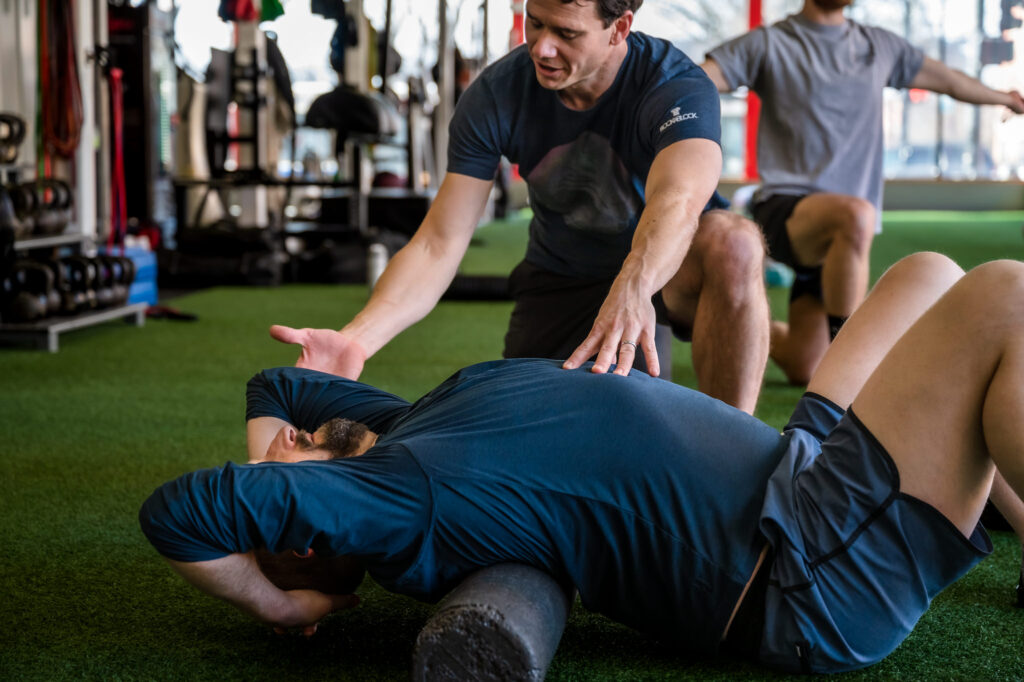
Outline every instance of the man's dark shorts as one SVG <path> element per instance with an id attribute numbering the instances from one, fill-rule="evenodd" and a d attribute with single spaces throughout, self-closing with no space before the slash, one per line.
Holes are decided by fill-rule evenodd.
<path id="1" fill-rule="evenodd" d="M 774 551 L 765 598 L 763 629 L 757 658 L 765 664 L 796 672 L 838 672 L 868 666 L 884 658 L 904 640 L 935 596 L 993 550 L 991 543 L 980 523 L 968 539 L 937 508 L 901 492 L 898 469 L 887 451 L 852 412 L 846 412 L 825 398 L 809 393 L 802 398 L 784 432 L 790 439 L 789 448 L 770 479 L 761 516 L 761 529 Z"/>
<path id="2" fill-rule="evenodd" d="M 514 269 L 509 278 L 509 291 L 515 303 L 505 340 L 503 358 L 535 357 L 564 360 L 568 358 L 590 332 L 601 306 L 608 294 L 614 279 L 583 279 L 559 275 L 523 261 Z M 660 293 L 652 298 L 658 324 L 669 324 L 667 311 Z M 682 340 L 690 340 L 690 329 L 674 324 L 671 331 Z M 634 368 L 647 371 L 642 350 L 638 349 Z"/>
<path id="3" fill-rule="evenodd" d="M 766 240 L 770 257 L 792 268 L 795 276 L 790 295 L 791 302 L 804 295 L 810 295 L 821 301 L 821 266 L 806 267 L 798 263 L 786 228 L 786 224 L 798 203 L 808 195 L 775 194 L 762 198 L 758 197 L 751 209 L 752 218 L 761 228 Z"/>

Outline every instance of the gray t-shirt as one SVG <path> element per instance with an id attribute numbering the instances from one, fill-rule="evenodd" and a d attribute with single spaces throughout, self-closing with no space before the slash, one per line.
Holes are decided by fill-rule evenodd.
<path id="1" fill-rule="evenodd" d="M 834 192 L 864 198 L 880 209 L 883 189 L 883 142 L 882 107 L 884 87 L 906 88 L 922 67 L 924 54 L 899 36 L 881 28 L 865 26 L 849 20 L 838 26 L 819 25 L 796 14 L 770 26 L 763 26 L 711 50 L 707 55 L 718 64 L 731 89 L 747 86 L 763 99 L 758 140 L 758 162 L 762 185 L 758 195 Z"/>

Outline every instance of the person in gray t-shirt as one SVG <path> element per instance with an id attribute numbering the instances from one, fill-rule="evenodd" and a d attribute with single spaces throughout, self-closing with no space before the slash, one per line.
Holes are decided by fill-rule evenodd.
<path id="1" fill-rule="evenodd" d="M 795 268 L 796 278 L 791 295 L 788 323 L 772 322 L 771 356 L 793 384 L 806 384 L 842 323 L 864 299 L 868 283 L 870 246 L 879 221 L 883 184 L 882 96 L 884 87 L 928 89 L 969 103 L 1004 105 L 1019 114 L 1024 113 L 1024 100 L 1017 91 L 999 92 L 928 57 L 892 32 L 847 20 L 843 10 L 854 0 L 806 0 L 801 12 L 770 26 L 760 27 L 711 50 L 702 66 L 722 93 L 746 86 L 762 98 L 757 154 L 762 185 L 754 197 L 752 213 L 765 232 L 771 257 Z"/>

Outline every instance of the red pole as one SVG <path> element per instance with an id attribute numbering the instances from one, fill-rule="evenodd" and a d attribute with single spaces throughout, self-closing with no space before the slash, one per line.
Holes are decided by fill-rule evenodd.
<path id="1" fill-rule="evenodd" d="M 754 92 L 748 90 L 747 101 L 745 160 L 745 177 L 749 180 L 758 180 L 757 148 L 758 123 L 761 105 L 760 100 Z M 762 0 L 749 0 L 749 15 L 748 19 L 749 27 L 752 30 L 762 25 Z"/>
<path id="2" fill-rule="evenodd" d="M 513 15 L 513 25 L 510 32 L 509 45 L 509 50 L 512 50 L 525 42 L 524 28 L 525 30 L 524 15 L 525 4 L 524 0 L 512 0 L 511 7 Z M 520 179 L 517 163 L 511 166 L 511 175 L 512 179 L 516 180 Z"/>
<path id="3" fill-rule="evenodd" d="M 510 32 L 509 47 L 510 50 L 525 42 L 524 37 L 524 0 L 512 0 L 513 25 Z"/>

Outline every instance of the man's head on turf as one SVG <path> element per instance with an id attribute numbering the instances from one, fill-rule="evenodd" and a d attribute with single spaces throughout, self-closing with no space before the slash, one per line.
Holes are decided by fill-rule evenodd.
<path id="1" fill-rule="evenodd" d="M 290 426 L 282 427 L 271 442 L 264 458 L 256 462 L 292 463 L 313 460 L 327 460 L 358 456 L 374 445 L 378 436 L 364 424 L 343 418 L 334 418 L 324 423 L 312 433 Z"/>

